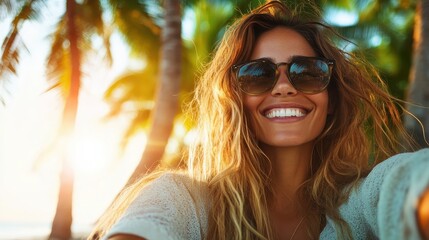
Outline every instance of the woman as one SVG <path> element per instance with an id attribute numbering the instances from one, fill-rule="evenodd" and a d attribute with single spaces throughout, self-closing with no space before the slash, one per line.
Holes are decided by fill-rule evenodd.
<path id="1" fill-rule="evenodd" d="M 405 136 L 394 100 L 386 91 L 386 87 L 374 70 L 361 60 L 335 47 L 331 39 L 338 36 L 330 27 L 288 8 L 280 2 L 273 1 L 256 9 L 233 24 L 226 33 L 204 75 L 197 86 L 194 101 L 199 137 L 190 151 L 187 172 L 159 172 L 142 179 L 123 193 L 115 208 L 108 211 L 94 231 L 108 239 L 349 239 L 415 239 L 426 237 L 423 214 L 415 209 L 416 203 L 422 206 L 429 186 L 429 157 L 429 151 L 425 150 L 397 155 L 381 163 L 385 159 L 398 153 L 397 149 L 409 146 L 396 136 Z"/>

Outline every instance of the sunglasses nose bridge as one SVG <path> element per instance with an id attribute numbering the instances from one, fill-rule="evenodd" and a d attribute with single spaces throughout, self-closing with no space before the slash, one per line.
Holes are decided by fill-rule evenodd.
<path id="1" fill-rule="evenodd" d="M 282 77 L 288 82 L 286 83 L 291 84 L 289 77 L 289 63 L 283 62 L 281 62 L 276 64 L 276 82 L 280 81 L 280 77 L 281 79 Z"/>
<path id="2" fill-rule="evenodd" d="M 289 65 L 290 64 L 285 62 L 281 62 L 276 64 L 276 70 L 277 78 L 280 78 L 281 77 L 281 73 L 283 73 L 284 74 L 286 78 L 288 78 L 288 74 L 289 68 L 288 70 Z"/>
<path id="3" fill-rule="evenodd" d="M 276 64 L 276 81 L 274 85 L 272 90 L 273 94 L 279 95 L 277 94 L 283 95 L 285 91 L 289 94 L 295 93 L 297 92 L 290 79 L 289 80 L 289 75 L 288 73 L 290 64 L 285 62 L 281 62 Z"/>

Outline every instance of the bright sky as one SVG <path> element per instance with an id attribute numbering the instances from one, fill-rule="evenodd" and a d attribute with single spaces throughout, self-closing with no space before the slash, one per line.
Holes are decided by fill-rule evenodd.
<path id="1" fill-rule="evenodd" d="M 47 86 L 44 73 L 44 62 L 50 46 L 49 34 L 63 10 L 64 0 L 49 1 L 49 8 L 40 22 L 28 22 L 22 27 L 23 39 L 30 52 L 22 54 L 18 77 L 11 77 L 1 93 L 7 100 L 7 106 L 0 106 L 0 240 L 22 235 L 39 233 L 46 234 L 55 212 L 58 189 L 59 162 L 55 151 L 44 154 L 44 150 L 51 143 L 58 125 L 63 105 L 61 98 L 55 91 L 44 93 Z M 144 146 L 145 139 L 144 135 L 136 136 L 122 155 L 119 149 L 122 134 L 131 116 L 124 115 L 105 123 L 100 119 L 107 113 L 108 107 L 103 101 L 102 96 L 103 92 L 116 76 L 129 67 L 128 50 L 117 35 L 113 35 L 111 45 L 115 60 L 113 67 L 108 69 L 102 63 L 102 56 L 95 56 L 85 63 L 83 85 L 81 91 L 77 130 L 78 141 L 75 159 L 76 179 L 74 201 L 74 228 L 90 224 L 101 214 L 124 183 L 138 161 Z M 10 18 L 0 22 L 0 40 L 2 41 L 8 32 Z M 36 161 L 43 152 L 45 157 L 42 161 Z M 5 87 L 10 93 L 5 95 Z"/>

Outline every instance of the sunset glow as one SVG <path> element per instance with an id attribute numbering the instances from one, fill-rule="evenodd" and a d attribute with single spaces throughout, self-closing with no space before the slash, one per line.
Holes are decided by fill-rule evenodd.
<path id="1" fill-rule="evenodd" d="M 18 77 L 12 76 L 7 86 L 8 94 L 3 94 L 8 102 L 0 107 L 0 239 L 10 239 L 43 236 L 49 234 L 51 222 L 54 216 L 58 195 L 61 156 L 57 138 L 64 104 L 63 98 L 59 90 L 45 91 L 52 85 L 46 81 L 45 70 L 45 58 L 50 49 L 51 42 L 48 36 L 56 19 L 63 13 L 63 1 L 48 1 L 53 7 L 40 22 L 28 22 L 22 26 L 22 38 L 30 52 L 22 52 L 22 58 L 18 70 Z M 130 63 L 129 50 L 116 33 L 111 36 L 112 53 L 116 60 L 110 68 L 105 62 L 102 55 L 93 54 L 83 67 L 81 92 L 79 98 L 80 103 L 77 118 L 73 147 L 69 149 L 69 154 L 75 174 L 73 209 L 73 231 L 78 232 L 87 232 L 95 221 L 107 207 L 124 184 L 140 159 L 147 138 L 142 132 L 131 139 L 126 147 L 122 148 L 123 135 L 134 113 L 130 111 L 116 118 L 104 119 L 109 110 L 109 106 L 103 99 L 104 91 L 118 75 L 127 70 Z M 0 38 L 3 39 L 7 32 L 7 19 L 0 24 Z"/>

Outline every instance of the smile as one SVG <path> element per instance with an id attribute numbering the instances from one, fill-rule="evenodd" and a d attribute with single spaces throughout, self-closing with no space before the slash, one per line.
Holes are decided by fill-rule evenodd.
<path id="1" fill-rule="evenodd" d="M 274 108 L 267 111 L 264 113 L 265 117 L 270 118 L 277 118 L 296 117 L 303 117 L 307 115 L 307 111 L 305 109 L 297 108 Z"/>

